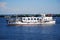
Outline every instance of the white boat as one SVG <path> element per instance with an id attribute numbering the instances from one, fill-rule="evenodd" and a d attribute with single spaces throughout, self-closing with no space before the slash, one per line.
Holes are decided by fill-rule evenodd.
<path id="1" fill-rule="evenodd" d="M 46 17 L 44 13 L 41 17 L 22 17 L 16 18 L 15 22 L 13 19 L 12 21 L 10 20 L 9 19 L 8 24 L 15 24 L 13 25 L 18 24 L 20 24 L 18 25 L 23 24 L 55 24 L 57 22 L 52 18 L 54 17 Z"/>

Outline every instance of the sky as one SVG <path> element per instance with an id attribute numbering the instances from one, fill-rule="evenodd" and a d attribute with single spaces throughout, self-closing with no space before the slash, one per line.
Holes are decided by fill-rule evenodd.
<path id="1" fill-rule="evenodd" d="M 0 14 L 43 14 L 41 13 L 50 14 L 50 13 L 53 14 L 59 14 L 60 12 L 60 0 L 0 0 Z"/>

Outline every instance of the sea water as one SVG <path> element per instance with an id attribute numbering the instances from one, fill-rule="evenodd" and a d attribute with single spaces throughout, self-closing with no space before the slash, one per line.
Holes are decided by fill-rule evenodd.
<path id="1" fill-rule="evenodd" d="M 9 26 L 6 20 L 6 18 L 0 18 L 0 40 L 60 40 L 60 17 L 56 17 L 53 19 L 56 19 L 56 24 L 46 25 L 13 25 L 15 26 L 11 25 Z"/>

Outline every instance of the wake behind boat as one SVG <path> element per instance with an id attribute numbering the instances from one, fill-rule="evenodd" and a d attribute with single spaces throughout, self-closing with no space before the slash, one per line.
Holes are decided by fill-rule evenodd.
<path id="1" fill-rule="evenodd" d="M 20 24 L 18 25 L 23 24 L 55 24 L 56 21 L 52 18 L 54 17 L 46 17 L 45 14 L 42 14 L 41 17 L 33 17 L 35 16 L 29 17 L 18 17 L 14 19 L 10 19 L 8 20 L 8 24 L 11 24 L 9 25 L 13 24 L 12 25 Z"/>

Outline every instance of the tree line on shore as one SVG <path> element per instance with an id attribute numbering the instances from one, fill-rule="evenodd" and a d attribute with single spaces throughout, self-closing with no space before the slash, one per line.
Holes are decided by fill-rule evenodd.
<path id="1" fill-rule="evenodd" d="M 29 17 L 33 16 L 38 17 L 42 15 L 40 14 L 20 14 L 18 15 L 0 15 L 0 17 L 5 17 L 6 16 L 6 17 L 8 16 L 13 17 L 17 17 L 15 16 L 20 17 Z M 60 14 L 46 14 L 46 16 L 58 17 L 60 17 Z"/>

